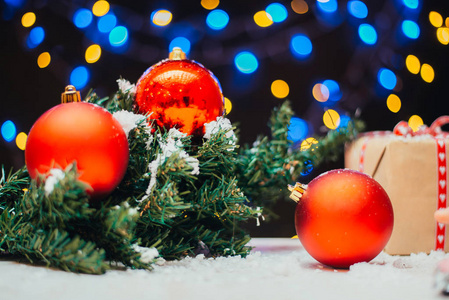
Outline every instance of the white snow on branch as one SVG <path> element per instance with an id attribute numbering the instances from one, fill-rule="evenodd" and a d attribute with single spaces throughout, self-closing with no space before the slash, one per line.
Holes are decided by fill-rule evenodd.
<path id="1" fill-rule="evenodd" d="M 122 78 L 121 78 L 117 80 L 117 81 L 119 88 L 122 93 L 129 93 L 133 96 L 136 92 L 136 86 L 135 84 L 131 84 L 129 81 Z"/>
<path id="2" fill-rule="evenodd" d="M 137 244 L 133 244 L 132 247 L 135 251 L 141 254 L 140 260 L 144 263 L 149 263 L 159 256 L 158 250 L 154 247 L 151 248 L 138 246 Z"/>
<path id="3" fill-rule="evenodd" d="M 140 114 L 136 114 L 125 110 L 121 110 L 113 113 L 113 117 L 120 123 L 127 137 L 128 137 L 129 132 L 133 129 L 137 127 L 137 125 L 145 119 L 145 116 Z"/>
<path id="4" fill-rule="evenodd" d="M 61 169 L 57 169 L 55 168 L 50 170 L 50 174 L 47 178 L 44 185 L 45 195 L 48 196 L 53 192 L 55 185 L 65 177 L 65 173 Z"/>
<path id="5" fill-rule="evenodd" d="M 233 130 L 232 129 L 232 125 L 229 119 L 220 116 L 218 117 L 217 117 L 216 121 L 212 121 L 208 123 L 204 124 L 205 128 L 205 132 L 204 137 L 205 139 L 209 139 L 213 136 L 212 135 L 216 134 L 220 131 L 218 130 L 222 130 L 226 131 L 226 132 L 225 136 L 230 139 L 229 144 L 235 146 L 237 139 Z M 235 147 L 233 147 L 228 150 L 233 151 Z"/>

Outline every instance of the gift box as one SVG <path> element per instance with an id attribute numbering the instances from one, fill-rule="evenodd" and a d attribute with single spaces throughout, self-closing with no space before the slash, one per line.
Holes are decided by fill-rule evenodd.
<path id="1" fill-rule="evenodd" d="M 434 214 L 437 209 L 446 208 L 447 198 L 447 173 L 448 167 L 446 158 L 449 140 L 449 134 L 441 131 L 441 125 L 449 122 L 449 117 L 444 116 L 436 120 L 430 128 L 422 127 L 417 133 L 411 130 L 406 122 L 400 122 L 395 128 L 393 132 L 372 132 L 363 134 L 346 148 L 345 155 L 345 167 L 363 172 L 371 176 L 383 186 L 390 198 L 394 211 L 394 225 L 392 235 L 384 250 L 389 254 L 396 255 L 405 255 L 422 252 L 428 253 L 433 250 L 449 251 L 449 242 L 446 230 L 446 225 L 435 221 Z"/>

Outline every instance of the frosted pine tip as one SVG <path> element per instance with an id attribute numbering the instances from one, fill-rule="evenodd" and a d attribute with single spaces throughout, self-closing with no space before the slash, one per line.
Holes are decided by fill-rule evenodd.
<path id="1" fill-rule="evenodd" d="M 182 60 L 186 59 L 186 55 L 182 50 L 180 47 L 174 47 L 172 50 L 172 52 L 170 52 L 169 57 L 170 60 Z"/>
<path id="2" fill-rule="evenodd" d="M 61 94 L 61 103 L 82 102 L 81 101 L 81 99 L 80 92 L 76 90 L 76 89 L 73 85 L 69 85 L 65 87 L 65 92 Z"/>
<path id="3" fill-rule="evenodd" d="M 298 201 L 302 198 L 303 194 L 307 188 L 307 185 L 302 184 L 298 182 L 294 185 L 296 186 L 288 185 L 289 192 L 290 190 L 291 192 L 291 193 L 289 197 L 296 202 L 300 202 Z"/>

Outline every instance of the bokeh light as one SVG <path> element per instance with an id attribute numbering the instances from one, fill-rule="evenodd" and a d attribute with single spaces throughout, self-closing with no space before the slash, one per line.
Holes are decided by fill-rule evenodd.
<path id="1" fill-rule="evenodd" d="M 99 18 L 97 23 L 97 27 L 99 31 L 103 33 L 107 33 L 111 31 L 117 24 L 117 19 L 115 15 L 111 13 L 109 13 Z"/>
<path id="2" fill-rule="evenodd" d="M 190 42 L 187 38 L 183 37 L 176 37 L 170 42 L 169 47 L 169 52 L 172 52 L 173 48 L 177 47 L 181 48 L 184 53 L 188 56 L 190 52 L 191 47 L 191 43 Z"/>
<path id="3" fill-rule="evenodd" d="M 272 3 L 267 6 L 265 11 L 270 15 L 273 21 L 273 22 L 277 23 L 282 22 L 287 19 L 288 14 L 287 10 L 284 5 L 283 5 L 279 3 Z"/>
<path id="4" fill-rule="evenodd" d="M 295 143 L 301 140 L 304 140 L 308 134 L 309 129 L 306 121 L 300 118 L 296 117 L 291 117 L 289 127 L 288 125 L 288 130 L 287 139 Z"/>
<path id="5" fill-rule="evenodd" d="M 431 24 L 432 25 L 437 28 L 441 27 L 443 24 L 443 18 L 440 13 L 439 13 L 435 11 L 431 11 L 429 14 L 429 20 Z"/>
<path id="6" fill-rule="evenodd" d="M 402 23 L 401 27 L 404 34 L 406 36 L 411 39 L 416 39 L 419 37 L 420 33 L 420 29 L 417 23 L 411 20 L 404 20 Z"/>
<path id="7" fill-rule="evenodd" d="M 16 136 L 15 140 L 17 147 L 22 150 L 25 150 L 27 137 L 27 134 L 23 132 L 21 132 Z"/>
<path id="8" fill-rule="evenodd" d="M 351 120 L 351 118 L 350 117 L 346 115 L 342 115 L 339 120 L 340 120 L 338 127 L 339 128 L 346 128 Z"/>
<path id="9" fill-rule="evenodd" d="M 216 30 L 220 30 L 226 27 L 229 21 L 229 17 L 228 15 L 225 11 L 218 9 L 217 9 L 210 11 L 206 18 L 206 24 L 212 29 Z"/>
<path id="10" fill-rule="evenodd" d="M 109 1 L 100 0 L 100 1 L 95 2 L 92 8 L 92 11 L 94 15 L 100 17 L 105 15 L 109 12 L 110 6 L 111 5 L 107 2 Z"/>
<path id="11" fill-rule="evenodd" d="M 6 142 L 10 142 L 15 139 L 16 135 L 16 127 L 12 120 L 8 120 L 4 122 L 1 127 L 1 133 L 3 138 Z"/>
<path id="12" fill-rule="evenodd" d="M 308 150 L 314 145 L 318 144 L 318 140 L 312 137 L 308 137 L 310 138 L 307 138 L 301 142 L 300 151 L 304 151 Z M 312 150 L 313 152 L 313 149 Z"/>
<path id="13" fill-rule="evenodd" d="M 378 72 L 377 79 L 378 77 L 378 82 L 386 89 L 391 90 L 395 87 L 397 83 L 397 79 L 395 74 L 390 70 L 386 68 L 381 68 Z"/>
<path id="14" fill-rule="evenodd" d="M 100 57 L 102 52 L 101 47 L 97 44 L 93 44 L 86 49 L 85 55 L 85 59 L 87 63 L 94 63 L 98 61 Z"/>
<path id="15" fill-rule="evenodd" d="M 411 72 L 413 74 L 418 74 L 420 70 L 421 66 L 419 59 L 416 56 L 412 55 L 408 55 L 406 59 L 406 66 L 410 73 Z"/>
<path id="16" fill-rule="evenodd" d="M 306 2 L 303 0 L 292 0 L 291 3 L 291 7 L 294 12 L 298 14 L 303 14 L 307 13 L 309 9 L 308 6 L 307 2 Z"/>
<path id="17" fill-rule="evenodd" d="M 216 8 L 219 4 L 219 0 L 201 0 L 201 6 L 206 9 L 208 10 L 212 10 Z"/>
<path id="18" fill-rule="evenodd" d="M 81 9 L 76 10 L 73 17 L 73 22 L 77 28 L 85 28 L 91 24 L 93 18 L 92 13 L 90 10 L 83 8 L 79 8 Z"/>
<path id="19" fill-rule="evenodd" d="M 17 8 L 22 6 L 25 2 L 25 0 L 4 0 L 4 2 L 8 5 L 10 5 Z"/>
<path id="20" fill-rule="evenodd" d="M 352 0 L 347 2 L 347 9 L 349 13 L 353 16 L 357 18 L 362 19 L 366 18 L 368 15 L 368 9 L 366 5 L 366 4 L 361 1 L 357 0 Z"/>
<path id="21" fill-rule="evenodd" d="M 319 101 L 320 102 L 326 102 L 329 98 L 329 92 L 328 87 L 320 83 L 318 83 L 314 85 L 312 89 L 312 94 L 315 100 Z"/>
<path id="22" fill-rule="evenodd" d="M 167 10 L 163 9 L 158 9 L 160 10 L 153 11 L 153 13 L 151 15 L 151 19 L 154 25 L 159 26 L 167 26 L 172 21 L 172 17 L 173 17 L 171 12 Z"/>
<path id="23" fill-rule="evenodd" d="M 273 81 L 271 85 L 271 91 L 274 96 L 281 99 L 287 97 L 289 93 L 289 85 L 283 80 L 278 79 L 278 80 Z"/>
<path id="24" fill-rule="evenodd" d="M 109 41 L 112 46 L 117 47 L 124 45 L 127 41 L 128 39 L 128 31 L 126 27 L 122 26 L 116 26 L 109 34 Z"/>
<path id="25" fill-rule="evenodd" d="M 75 68 L 71 71 L 70 78 L 70 84 L 75 86 L 75 88 L 79 90 L 85 87 L 89 79 L 89 72 L 87 68 L 83 66 L 79 66 Z"/>
<path id="26" fill-rule="evenodd" d="M 342 93 L 339 85 L 336 81 L 329 79 L 323 81 L 323 87 L 324 85 L 327 89 L 329 94 L 329 100 L 334 101 L 339 101 L 342 97 Z"/>
<path id="27" fill-rule="evenodd" d="M 23 27 L 30 27 L 35 24 L 36 19 L 36 15 L 32 12 L 26 12 L 22 17 L 21 22 Z"/>
<path id="28" fill-rule="evenodd" d="M 37 63 L 39 67 L 40 68 L 44 68 L 48 66 L 50 64 L 51 60 L 51 56 L 49 52 L 43 52 L 38 56 Z"/>
<path id="29" fill-rule="evenodd" d="M 364 23 L 359 26 L 358 31 L 359 36 L 364 43 L 370 45 L 372 45 L 376 43 L 377 41 L 377 33 L 375 29 L 372 25 Z"/>
<path id="30" fill-rule="evenodd" d="M 408 123 L 409 127 L 415 132 L 419 130 L 419 126 L 420 127 L 424 125 L 423 121 L 421 117 L 417 115 L 413 115 L 409 118 Z"/>
<path id="31" fill-rule="evenodd" d="M 387 99 L 386 103 L 388 108 L 391 112 L 396 113 L 400 110 L 401 106 L 401 102 L 400 98 L 396 95 L 394 94 L 390 94 Z"/>
<path id="32" fill-rule="evenodd" d="M 262 27 L 267 27 L 273 24 L 273 21 L 271 15 L 270 15 L 265 11 L 260 11 L 256 12 L 253 18 L 255 23 L 259 26 Z"/>
<path id="33" fill-rule="evenodd" d="M 232 102 L 226 97 L 224 97 L 225 103 L 224 103 L 226 115 L 230 113 L 232 109 Z"/>
<path id="34" fill-rule="evenodd" d="M 257 70 L 258 66 L 258 61 L 254 54 L 250 52 L 246 51 L 244 51 L 237 54 L 234 59 L 235 65 L 239 71 L 243 73 L 248 74 L 252 73 Z"/>
<path id="35" fill-rule="evenodd" d="M 406 7 L 408 7 L 410 9 L 417 9 L 419 5 L 419 0 L 402 0 L 402 1 Z"/>
<path id="36" fill-rule="evenodd" d="M 301 34 L 298 34 L 292 37 L 290 44 L 290 48 L 292 52 L 296 57 L 301 58 L 307 58 L 311 53 L 313 48 L 311 40 L 305 35 Z"/>
<path id="37" fill-rule="evenodd" d="M 446 17 L 445 22 L 445 26 L 448 27 L 449 27 L 449 17 Z"/>
<path id="38" fill-rule="evenodd" d="M 34 27 L 30 32 L 26 41 L 26 43 L 27 47 L 31 49 L 35 48 L 40 44 L 42 43 L 45 37 L 45 32 L 43 28 L 41 27 Z"/>
<path id="39" fill-rule="evenodd" d="M 434 80 L 435 75 L 433 67 L 428 64 L 422 64 L 421 71 L 420 73 L 422 78 L 425 82 L 430 83 Z"/>
<path id="40" fill-rule="evenodd" d="M 326 127 L 330 129 L 335 129 L 339 126 L 340 122 L 340 116 L 338 112 L 332 109 L 329 109 L 325 111 L 323 115 L 323 122 Z"/>
<path id="41" fill-rule="evenodd" d="M 337 11 L 338 7 L 338 5 L 337 0 L 329 0 L 327 1 L 319 1 L 316 3 L 317 7 L 317 8 L 326 13 L 333 13 Z"/>
<path id="42" fill-rule="evenodd" d="M 445 27 L 441 27 L 437 29 L 437 38 L 440 43 L 444 45 L 448 45 L 449 43 L 449 28 Z"/>

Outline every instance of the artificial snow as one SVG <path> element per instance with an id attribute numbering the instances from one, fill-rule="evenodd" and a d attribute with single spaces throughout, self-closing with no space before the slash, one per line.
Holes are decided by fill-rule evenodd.
<path id="1" fill-rule="evenodd" d="M 429 255 L 419 254 L 408 256 L 392 256 L 382 253 L 371 262 L 355 264 L 348 270 L 337 270 L 321 265 L 305 252 L 297 239 L 277 238 L 261 238 L 252 240 L 250 244 L 256 247 L 247 258 L 233 257 L 207 258 L 202 255 L 177 261 L 168 261 L 161 265 L 154 265 L 154 271 L 116 269 L 99 276 L 72 273 L 19 263 L 7 260 L 0 260 L 0 299 L 31 299 L 35 300 L 62 299 L 69 300 L 112 299 L 152 299 L 195 300 L 202 299 L 227 300 L 231 299 L 284 300 L 292 299 L 372 300 L 396 300 L 400 299 L 415 300 L 445 299 L 435 285 L 435 271 L 438 263 L 449 256 L 441 252 L 433 252 Z"/>
<path id="2" fill-rule="evenodd" d="M 135 84 L 131 84 L 129 81 L 122 78 L 121 78 L 117 80 L 117 81 L 119 88 L 119 90 L 123 93 L 129 93 L 133 96 L 136 92 L 136 86 Z"/>
<path id="3" fill-rule="evenodd" d="M 142 122 L 145 118 L 145 116 L 140 114 L 136 114 L 125 110 L 121 110 L 113 113 L 113 117 L 119 122 L 123 129 L 126 135 L 127 138 L 129 134 L 129 133 L 132 129 L 136 128 L 138 124 Z"/>
<path id="4" fill-rule="evenodd" d="M 210 139 L 212 135 L 218 133 L 220 129 L 225 130 L 226 132 L 225 136 L 230 139 L 229 144 L 233 145 L 235 146 L 237 139 L 233 130 L 232 129 L 232 125 L 229 119 L 220 116 L 216 118 L 216 121 L 212 121 L 204 124 L 205 130 L 204 138 L 206 139 Z M 233 151 L 235 147 L 231 147 L 228 151 Z"/>
<path id="5" fill-rule="evenodd" d="M 56 184 L 65 177 L 65 172 L 60 169 L 54 168 L 50 170 L 50 174 L 47 178 L 44 185 L 45 195 L 48 196 L 52 193 Z"/>

